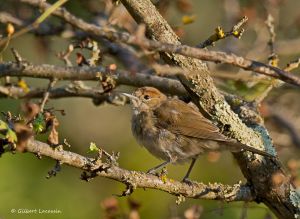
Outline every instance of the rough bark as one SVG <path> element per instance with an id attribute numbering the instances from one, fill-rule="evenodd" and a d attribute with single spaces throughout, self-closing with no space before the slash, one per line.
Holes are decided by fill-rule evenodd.
<path id="1" fill-rule="evenodd" d="M 37 154 L 41 157 L 46 156 L 58 161 L 60 164 L 65 164 L 88 172 L 91 175 L 82 175 L 84 179 L 89 180 L 97 176 L 100 176 L 112 179 L 119 182 L 126 184 L 129 190 L 124 192 L 131 193 L 133 189 L 140 188 L 146 188 L 159 190 L 178 196 L 197 199 L 217 200 L 221 200 L 229 202 L 236 201 L 251 201 L 255 198 L 252 195 L 251 187 L 240 183 L 235 184 L 231 186 L 218 183 L 205 184 L 201 183 L 193 182 L 189 185 L 189 184 L 170 179 L 165 176 L 157 176 L 137 171 L 131 171 L 118 167 L 116 161 L 112 162 L 111 160 L 88 158 L 72 152 L 61 149 L 54 149 L 48 144 L 31 139 L 27 143 L 25 149 L 29 152 Z M 122 195 L 128 195 L 127 193 Z"/>

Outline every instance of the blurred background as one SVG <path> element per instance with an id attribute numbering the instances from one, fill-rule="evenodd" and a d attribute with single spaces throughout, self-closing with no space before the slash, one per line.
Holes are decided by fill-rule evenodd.
<path id="1" fill-rule="evenodd" d="M 5 153 L 0 159 L 0 171 L 1 175 L 0 188 L 0 218 L 42 218 L 39 214 L 12 214 L 10 209 L 59 209 L 61 214 L 42 214 L 43 218 L 109 218 L 109 214 L 116 214 L 116 218 L 120 218 L 137 209 L 141 218 L 187 218 L 190 208 L 199 210 L 202 219 L 215 218 L 246 218 L 245 213 L 247 211 L 248 218 L 275 218 L 263 204 L 246 203 L 226 203 L 215 201 L 196 200 L 188 199 L 179 205 L 176 204 L 176 197 L 159 191 L 137 189 L 129 198 L 113 196 L 121 193 L 125 188 L 123 184 L 99 177 L 87 182 L 80 180 L 81 171 L 64 165 L 56 177 L 46 180 L 47 172 L 54 167 L 55 161 L 44 157 L 41 161 L 32 154 L 15 154 Z M 283 68 L 291 61 L 298 59 L 300 52 L 300 0 L 213 0 L 209 1 L 201 0 L 155 0 L 154 2 L 185 44 L 196 45 L 208 38 L 218 25 L 229 31 L 236 22 L 245 15 L 249 18 L 241 40 L 232 37 L 217 42 L 215 46 L 207 49 L 230 52 L 266 63 L 270 54 L 268 43 L 270 36 L 265 22 L 269 14 L 273 15 L 276 38 L 274 45 L 279 58 L 279 66 Z M 134 140 L 130 128 L 131 106 L 115 106 L 107 104 L 95 106 L 91 100 L 86 98 L 63 98 L 49 101 L 45 107 L 65 110 L 66 116 L 57 114 L 60 124 L 58 128 L 61 142 L 65 139 L 72 146 L 70 150 L 86 156 L 90 142 L 94 142 L 108 152 L 120 152 L 119 166 L 131 170 L 145 171 L 160 163 Z M 300 117 L 299 90 L 287 85 L 281 85 L 271 91 L 261 104 L 260 108 L 282 161 L 292 172 L 295 184 L 299 185 L 298 181 Z M 43 31 L 62 27 L 62 22 L 56 18 L 50 18 L 39 29 L 42 33 L 30 33 L 13 40 L 9 46 L 17 49 L 22 56 L 32 63 L 39 64 L 45 63 L 64 66 L 63 62 L 55 54 L 65 50 L 74 39 L 67 37 L 67 33 L 42 35 Z M 257 75 L 225 65 L 209 64 L 217 85 L 225 91 L 239 95 L 249 101 L 254 101 L 262 96 L 267 87 L 274 82 Z M 230 153 L 226 152 L 219 154 L 207 154 L 199 157 L 190 179 L 205 182 L 220 182 L 226 184 L 232 184 L 245 180 Z M 104 16 L 108 6 L 108 0 L 72 0 L 64 5 L 69 11 L 89 22 L 97 22 L 98 18 Z M 16 17 L 29 23 L 40 15 L 39 11 L 16 0 L 1 1 L 0 2 L 0 34 L 5 35 L 6 24 L 1 19 L 4 11 Z M 136 25 L 120 3 L 109 16 L 113 23 L 132 32 L 136 29 Z M 21 100 L 0 98 L 0 111 L 5 112 L 10 111 L 15 114 L 21 113 Z M 188 167 L 187 165 L 168 165 L 168 177 L 180 180 L 184 175 Z M 121 69 L 125 67 L 112 55 L 108 54 L 103 57 L 102 65 L 114 63 Z M 47 87 L 47 81 L 36 79 L 26 79 L 29 86 Z M 9 48 L 3 54 L 3 62 L 14 60 Z M 131 92 L 135 88 L 122 86 L 116 90 Z M 76 57 L 72 55 L 71 60 L 76 66 Z M 93 86 L 97 82 L 86 82 L 86 84 Z M 297 68 L 293 73 L 299 75 Z M 58 86 L 67 82 L 58 82 Z M 45 135 L 38 138 L 45 140 Z"/>

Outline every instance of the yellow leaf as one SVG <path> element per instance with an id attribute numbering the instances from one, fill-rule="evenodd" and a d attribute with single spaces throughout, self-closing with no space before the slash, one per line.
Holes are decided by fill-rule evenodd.
<path id="1" fill-rule="evenodd" d="M 279 59 L 277 58 L 273 58 L 275 59 L 271 59 L 270 64 L 275 67 L 279 67 L 278 66 Z"/>
<path id="2" fill-rule="evenodd" d="M 225 36 L 224 30 L 219 26 L 215 29 L 216 35 L 217 35 L 219 39 L 223 39 Z"/>
<path id="3" fill-rule="evenodd" d="M 231 33 L 235 36 L 239 36 L 240 32 L 239 34 L 239 31 L 236 30 Z"/>
<path id="4" fill-rule="evenodd" d="M 191 15 L 191 16 L 186 15 L 182 17 L 182 23 L 185 25 L 193 23 L 195 21 L 196 17 L 195 15 Z"/>
<path id="5" fill-rule="evenodd" d="M 167 176 L 165 175 L 163 175 L 160 177 L 163 182 L 166 183 L 167 181 Z"/>
<path id="6" fill-rule="evenodd" d="M 24 81 L 26 80 L 22 80 L 22 79 L 18 81 L 18 86 L 23 89 L 24 92 L 26 93 L 30 91 L 30 90 L 26 82 Z"/>

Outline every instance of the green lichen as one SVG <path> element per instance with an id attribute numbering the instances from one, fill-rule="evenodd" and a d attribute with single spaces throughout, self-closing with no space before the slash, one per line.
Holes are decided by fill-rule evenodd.
<path id="1" fill-rule="evenodd" d="M 266 151 L 270 154 L 276 156 L 277 154 L 274 147 L 273 148 L 273 144 L 268 132 L 265 128 L 259 125 L 256 125 L 254 128 L 254 129 L 261 137 L 263 141 L 263 145 L 265 150 Z"/>
<path id="2" fill-rule="evenodd" d="M 290 193 L 289 197 L 291 201 L 291 202 L 293 205 L 297 210 L 298 211 L 294 214 L 294 218 L 296 219 L 300 218 L 300 195 L 291 185 L 290 187 Z"/>

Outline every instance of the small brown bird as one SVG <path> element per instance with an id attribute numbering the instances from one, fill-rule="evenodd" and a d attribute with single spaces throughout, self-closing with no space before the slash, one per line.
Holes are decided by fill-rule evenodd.
<path id="1" fill-rule="evenodd" d="M 229 150 L 235 152 L 241 151 L 242 149 L 262 155 L 271 157 L 273 156 L 265 152 L 237 142 L 224 136 L 214 124 L 203 116 L 196 108 L 178 99 L 173 98 L 169 98 L 155 88 L 149 87 L 143 87 L 136 90 L 133 95 L 127 94 L 123 95 L 129 97 L 133 105 L 132 128 L 133 134 L 139 143 L 145 147 L 152 154 L 158 158 L 165 160 L 165 162 L 149 170 L 148 173 L 153 173 L 158 169 L 163 167 L 169 163 L 182 162 L 192 160 L 191 164 L 188 171 L 183 180 L 187 182 L 190 173 L 194 165 L 197 156 L 205 152 L 214 151 Z"/>

